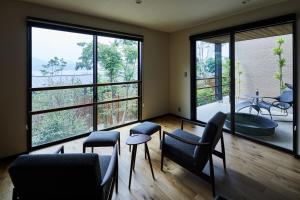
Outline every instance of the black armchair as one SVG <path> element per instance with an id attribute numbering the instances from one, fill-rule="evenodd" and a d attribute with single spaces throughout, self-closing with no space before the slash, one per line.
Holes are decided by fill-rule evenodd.
<path id="1" fill-rule="evenodd" d="M 224 168 L 226 171 L 225 150 L 222 130 L 225 120 L 226 116 L 223 112 L 218 112 L 206 125 L 202 138 L 183 130 L 183 123 L 187 122 L 191 123 L 195 125 L 204 126 L 204 124 L 192 121 L 183 120 L 181 125 L 181 129 L 177 129 L 171 133 L 165 132 L 164 130 L 163 134 L 161 160 L 161 169 L 163 172 L 163 163 L 164 157 L 167 157 L 178 164 L 187 169 L 198 176 L 211 183 L 213 196 L 215 196 L 215 187 L 214 172 L 212 154 L 213 154 L 223 159 Z M 210 174 L 208 175 L 202 172 L 207 162 L 209 162 Z M 215 148 L 216 145 L 221 138 L 221 148 L 222 152 L 216 151 Z"/>
<path id="2" fill-rule="evenodd" d="M 14 186 L 13 193 L 13 200 L 34 200 L 41 199 L 45 200 L 56 199 L 78 199 L 94 200 L 111 199 L 114 187 L 115 184 L 117 193 L 118 179 L 118 161 L 117 146 L 115 146 L 111 156 L 98 156 L 98 154 L 84 154 L 80 153 L 74 154 L 57 154 L 23 155 L 17 158 L 12 164 L 9 169 L 9 173 Z M 56 151 L 59 152 L 63 152 L 63 148 Z"/>
<path id="3" fill-rule="evenodd" d="M 284 113 L 283 117 L 284 116 L 287 116 L 288 114 L 287 110 L 293 106 L 293 90 L 288 89 L 284 91 L 283 91 L 281 95 L 277 97 L 263 97 L 262 100 L 257 103 L 258 106 L 261 110 L 262 108 L 267 110 L 272 120 L 272 116 L 283 116 L 281 115 L 277 115 L 271 114 L 271 108 L 274 107 L 279 109 L 283 111 Z M 271 103 L 270 101 L 266 101 L 266 99 L 271 99 Z"/>

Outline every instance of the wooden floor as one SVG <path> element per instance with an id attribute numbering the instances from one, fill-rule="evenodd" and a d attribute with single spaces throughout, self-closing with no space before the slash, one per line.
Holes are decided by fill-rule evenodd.
<path id="1" fill-rule="evenodd" d="M 216 191 L 218 195 L 222 195 L 228 199 L 273 199 L 300 199 L 300 160 L 296 159 L 292 156 L 251 142 L 225 133 L 225 144 L 227 160 L 227 173 L 224 173 L 222 164 L 220 159 L 214 157 L 214 161 L 216 181 Z M 119 194 L 114 194 L 113 199 L 118 199 L 122 200 L 131 199 L 158 199 L 175 200 L 192 199 L 196 200 L 201 199 L 212 199 L 211 188 L 209 184 L 195 176 L 166 158 L 164 169 L 164 173 L 160 171 L 160 158 L 159 139 L 158 134 L 153 135 L 152 139 L 149 143 L 150 153 L 156 181 L 153 181 L 148 163 L 144 158 L 144 149 L 143 145 L 138 147 L 136 166 L 132 181 L 131 190 L 128 190 L 128 186 L 130 163 L 130 153 L 125 142 L 128 136 L 129 130 L 134 124 L 120 129 L 121 135 L 121 154 L 119 162 Z M 0 200 L 7 200 L 11 199 L 12 189 L 12 184 L 8 175 L 7 171 L 10 161 L 5 163 L 0 163 Z M 163 129 L 169 131 L 180 127 L 180 119 L 167 116 L 154 121 L 162 125 Z M 66 153 L 81 152 L 84 138 L 64 144 Z M 94 151 L 101 154 L 105 154 L 111 152 L 111 148 L 98 148 Z M 187 127 L 188 130 L 195 132 L 201 132 L 202 128 Z M 40 153 L 49 152 L 57 147 L 53 147 L 37 152 Z"/>

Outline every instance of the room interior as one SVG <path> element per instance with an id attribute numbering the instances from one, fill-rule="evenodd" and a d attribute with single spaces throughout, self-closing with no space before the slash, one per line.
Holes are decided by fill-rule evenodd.
<path id="1" fill-rule="evenodd" d="M 3 92 L 1 100 L 0 169 L 0 199 L 51 199 L 55 198 L 92 199 L 299 199 L 300 195 L 300 138 L 298 128 L 298 76 L 299 56 L 300 2 L 293 0 L 245 0 L 213 1 L 197 0 L 186 1 L 174 0 L 156 1 L 144 0 L 3 0 L 0 4 L 1 43 L 5 45 L 0 54 L 2 71 L 0 86 Z M 73 177 L 68 180 L 63 178 L 56 184 L 56 174 L 60 177 Z M 49 192 L 46 188 L 52 188 L 53 192 Z M 54 196 L 61 193 L 67 196 Z M 92 179 L 95 175 L 101 179 Z"/>

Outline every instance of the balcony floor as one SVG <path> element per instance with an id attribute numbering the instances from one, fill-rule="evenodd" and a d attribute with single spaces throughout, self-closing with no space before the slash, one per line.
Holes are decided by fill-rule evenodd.
<path id="1" fill-rule="evenodd" d="M 288 116 L 273 116 L 273 118 L 278 124 L 277 128 L 275 130 L 275 134 L 271 136 L 251 136 L 251 137 L 261 141 L 275 145 L 286 149 L 291 150 L 293 149 L 293 124 L 292 122 L 293 118 L 293 114 L 291 113 L 290 112 Z M 224 97 L 224 100 L 204 105 L 197 107 L 197 120 L 207 122 L 216 112 L 221 111 L 225 113 L 231 112 L 230 111 L 230 105 L 228 99 L 228 97 Z M 276 110 L 272 110 L 272 114 L 280 114 L 280 111 Z M 240 111 L 241 112 L 249 113 L 249 109 L 246 108 Z M 268 114 L 262 116 L 269 118 Z M 251 113 L 256 114 L 256 110 Z M 279 121 L 276 120 L 281 120 Z"/>

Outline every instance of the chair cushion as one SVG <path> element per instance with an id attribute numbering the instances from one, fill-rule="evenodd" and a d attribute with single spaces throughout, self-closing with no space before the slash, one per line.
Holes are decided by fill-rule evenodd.
<path id="1" fill-rule="evenodd" d="M 190 145 L 175 139 L 171 137 L 166 135 L 165 140 L 164 147 L 164 151 L 177 157 L 187 164 L 193 164 L 194 162 L 194 151 L 196 147 L 195 145 Z M 176 129 L 175 131 L 170 134 L 172 134 L 184 139 L 193 141 L 197 142 L 202 139 L 201 138 L 193 134 L 192 134 L 180 129 Z"/>
<path id="2" fill-rule="evenodd" d="M 161 126 L 155 123 L 149 122 L 144 122 L 132 128 L 130 131 L 132 134 L 142 134 L 151 135 L 156 132 L 160 130 L 161 130 Z"/>
<path id="3" fill-rule="evenodd" d="M 94 147 L 99 146 L 97 147 L 106 146 L 114 146 L 117 141 L 120 137 L 120 132 L 116 131 L 94 131 L 96 132 L 92 132 L 84 142 L 83 145 L 85 146 Z"/>

